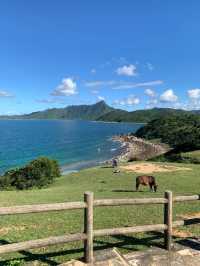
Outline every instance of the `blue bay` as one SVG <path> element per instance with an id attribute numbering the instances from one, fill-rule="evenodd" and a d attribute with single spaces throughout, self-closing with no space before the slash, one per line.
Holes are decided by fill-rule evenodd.
<path id="1" fill-rule="evenodd" d="M 18 167 L 23 165 L 39 156 L 47 156 L 50 158 L 58 160 L 60 164 L 65 172 L 69 171 L 78 170 L 82 168 L 94 165 L 101 161 L 106 160 L 112 157 L 116 154 L 120 144 L 111 140 L 111 137 L 116 134 L 122 134 L 136 131 L 141 125 L 132 123 L 108 123 L 84 121 L 48 120 L 0 120 L 0 173 L 12 168 Z"/>

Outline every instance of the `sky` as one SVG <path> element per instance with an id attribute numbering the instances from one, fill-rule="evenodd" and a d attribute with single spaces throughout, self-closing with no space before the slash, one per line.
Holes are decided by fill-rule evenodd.
<path id="1" fill-rule="evenodd" d="M 20 114 L 57 107 L 58 108 L 70 105 L 89 104 L 104 100 L 111 106 L 128 110 L 133 110 L 160 107 L 180 108 L 189 110 L 194 109 L 200 109 L 200 1 L 172 0 L 165 1 L 157 0 L 103 0 L 99 1 L 95 0 L 41 0 L 1 0 L 0 5 L 0 114 Z"/>

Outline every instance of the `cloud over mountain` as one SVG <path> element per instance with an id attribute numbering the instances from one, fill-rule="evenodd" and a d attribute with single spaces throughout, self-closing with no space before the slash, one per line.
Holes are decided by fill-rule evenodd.
<path id="1" fill-rule="evenodd" d="M 188 95 L 191 100 L 196 100 L 200 98 L 200 89 L 198 88 L 194 88 L 196 89 L 192 89 L 188 90 Z"/>
<path id="2" fill-rule="evenodd" d="M 133 95 L 130 95 L 130 96 L 126 98 L 120 99 L 115 100 L 113 104 L 116 105 L 127 106 L 131 106 L 136 105 L 140 103 L 140 99 L 137 97 Z"/>
<path id="3" fill-rule="evenodd" d="M 53 96 L 70 96 L 78 93 L 77 90 L 77 85 L 75 81 L 71 78 L 64 78 L 61 83 L 61 84 L 57 86 L 55 90 L 50 94 Z"/>
<path id="4" fill-rule="evenodd" d="M 166 90 L 162 95 L 161 93 L 160 100 L 162 102 L 176 102 L 178 99 L 178 97 L 177 97 L 172 89 L 170 89 Z"/>

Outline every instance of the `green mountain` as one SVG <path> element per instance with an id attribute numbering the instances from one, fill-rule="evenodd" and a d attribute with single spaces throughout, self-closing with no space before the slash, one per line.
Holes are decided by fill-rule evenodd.
<path id="1" fill-rule="evenodd" d="M 182 114 L 189 113 L 188 111 L 174 109 L 168 108 L 152 108 L 154 109 L 140 110 L 129 112 L 122 110 L 116 109 L 99 117 L 98 120 L 102 121 L 106 121 L 129 122 L 148 122 L 154 119 L 165 116 L 170 115 Z"/>
<path id="2" fill-rule="evenodd" d="M 123 110 L 119 109 L 115 109 L 107 105 L 103 100 L 97 103 L 90 105 L 78 105 L 68 106 L 64 108 L 54 108 L 23 115 L 7 116 L 0 116 L 0 119 L 66 119 L 71 120 L 75 119 L 84 120 L 105 121 L 110 122 L 139 122 L 146 123 L 152 120 L 169 115 L 173 115 L 193 113 L 200 114 L 200 112 L 196 111 L 188 111 L 166 108 L 156 108 L 143 110 L 139 110 L 130 112 Z"/>
<path id="3" fill-rule="evenodd" d="M 69 106 L 65 108 L 57 108 L 49 109 L 42 111 L 35 112 L 28 114 L 24 115 L 7 117 L 7 118 L 22 119 L 66 119 L 71 120 L 75 119 L 86 120 L 97 120 L 98 117 L 112 111 L 114 109 L 110 107 L 103 101 L 101 101 L 97 103 L 92 105 L 85 105 Z"/>

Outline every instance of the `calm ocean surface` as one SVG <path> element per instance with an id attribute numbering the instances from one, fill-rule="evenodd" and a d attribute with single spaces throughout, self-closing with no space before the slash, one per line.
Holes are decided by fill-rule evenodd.
<path id="1" fill-rule="evenodd" d="M 97 163 L 115 156 L 120 145 L 121 144 L 111 141 L 111 137 L 116 134 L 134 132 L 141 126 L 140 124 L 126 123 L 103 123 L 99 122 L 77 121 L 55 120 L 2 120 L 0 123 L 0 171 L 1 175 L 5 170 L 23 165 L 39 156 L 47 156 L 54 159 L 57 159 L 65 172 L 76 170 L 97 164 Z"/>

